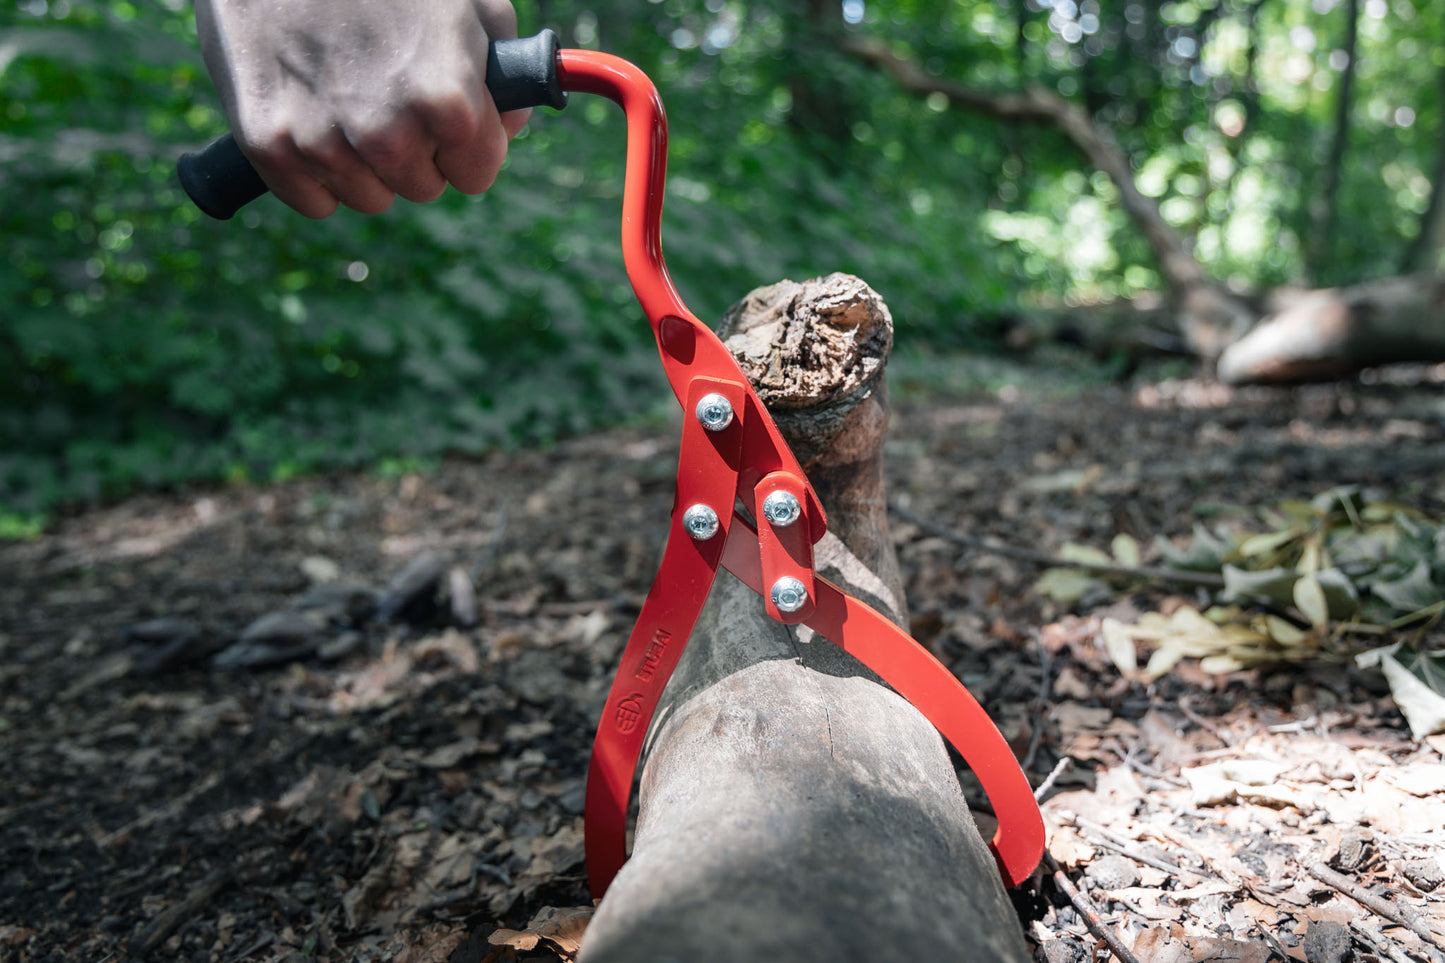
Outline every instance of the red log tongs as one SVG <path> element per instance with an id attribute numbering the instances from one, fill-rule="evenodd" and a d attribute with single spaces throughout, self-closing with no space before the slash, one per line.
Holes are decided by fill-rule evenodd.
<path id="1" fill-rule="evenodd" d="M 596 734 L 587 781 L 585 809 L 586 860 L 593 897 L 601 897 L 626 859 L 625 835 L 629 800 L 641 748 L 661 695 L 683 651 L 721 565 L 760 596 L 769 616 L 784 624 L 808 626 L 855 657 L 923 713 L 974 771 L 1000 820 L 990 845 L 1005 885 L 1016 886 L 1033 873 L 1044 848 L 1044 825 L 1029 785 L 1005 739 L 967 689 L 923 647 L 878 612 L 816 574 L 812 548 L 826 530 L 825 512 L 802 469 L 744 374 L 719 338 L 685 307 L 669 278 L 659 242 L 668 135 L 661 100 L 646 74 L 626 60 L 590 50 L 560 49 L 550 29 L 534 37 L 493 43 L 486 82 L 500 110 L 536 105 L 565 106 L 567 91 L 600 94 L 623 107 L 628 131 L 622 230 L 624 261 L 634 291 L 653 328 L 665 373 L 685 415 L 671 523 L 663 560 L 622 655 Z M 180 162 L 182 184 L 205 213 L 226 218 L 266 189 L 229 134 Z"/>

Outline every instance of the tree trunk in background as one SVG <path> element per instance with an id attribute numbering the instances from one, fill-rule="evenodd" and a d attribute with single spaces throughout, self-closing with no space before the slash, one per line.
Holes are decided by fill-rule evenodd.
<path id="1" fill-rule="evenodd" d="M 1137 189 L 1130 161 L 1107 131 L 1099 127 L 1082 108 L 1049 89 L 1026 87 L 1022 92 L 990 94 L 930 74 L 918 64 L 893 52 L 886 43 L 867 37 L 849 36 L 839 39 L 845 51 L 887 73 L 903 89 L 920 96 L 941 93 L 957 106 L 1010 122 L 1042 123 L 1055 127 L 1083 154 L 1088 163 L 1108 176 L 1119 194 L 1119 203 L 1148 242 L 1167 285 L 1179 328 L 1193 353 L 1211 363 L 1229 343 L 1246 332 L 1257 316 L 1238 298 L 1209 278 L 1182 238 L 1162 216 L 1157 204 Z"/>
<path id="2" fill-rule="evenodd" d="M 1306 272 L 1311 279 L 1318 281 L 1324 277 L 1337 247 L 1334 236 L 1340 182 L 1344 158 L 1348 144 L 1357 51 L 1359 0 L 1347 0 L 1345 6 L 1346 28 L 1343 47 L 1347 60 L 1339 81 L 1334 121 L 1326 162 L 1321 174 L 1318 191 L 1311 203 L 1311 232 L 1306 244 Z"/>
<path id="3" fill-rule="evenodd" d="M 1404 260 L 1403 269 L 1406 273 L 1445 270 L 1445 206 L 1445 121 L 1437 117 L 1437 151 L 1431 183 L 1431 195 L 1426 209 L 1421 215 L 1419 231 L 1410 246 Z M 1442 64 L 1438 77 L 1438 89 L 1439 103 L 1445 108 L 1445 64 Z"/>
<path id="4" fill-rule="evenodd" d="M 1097 125 L 1082 108 L 1052 91 L 1034 86 L 1015 93 L 987 94 L 931 74 L 876 39 L 852 36 L 840 39 L 844 50 L 889 74 L 902 89 L 923 96 L 942 92 L 954 105 L 1007 121 L 1049 124 L 1063 133 L 1095 169 L 1105 172 L 1118 190 L 1120 205 L 1147 240 L 1169 289 L 1169 308 L 1189 349 L 1231 383 L 1298 381 L 1342 376 L 1378 364 L 1445 360 L 1445 280 L 1425 274 L 1378 281 L 1351 288 L 1279 293 L 1263 312 L 1210 278 L 1182 238 L 1163 218 L 1156 203 L 1137 189 L 1129 160 L 1106 130 Z M 1320 242 L 1327 244 L 1333 228 L 1334 202 L 1348 129 L 1352 55 L 1340 96 L 1335 135 L 1322 192 Z M 1445 245 L 1445 201 L 1439 200 L 1445 177 L 1445 139 L 1444 135 L 1428 219 L 1422 222 L 1420 263 L 1429 270 Z M 1357 18 L 1357 0 L 1350 0 L 1351 43 Z"/>
<path id="5" fill-rule="evenodd" d="M 660 707 L 643 770 L 634 850 L 589 925 L 582 956 L 585 963 L 669 959 L 693 961 L 794 960 L 1028 960 L 1027 950 L 992 858 L 974 826 L 942 740 L 925 718 L 844 652 L 805 629 L 791 629 L 769 620 L 757 595 L 723 572 Z M 888 414 L 881 372 L 891 343 L 891 318 L 878 296 L 856 278 L 837 275 L 800 285 L 787 282 L 760 290 L 729 312 L 722 333 L 779 422 L 829 512 L 830 531 L 816 548 L 819 572 L 904 624 L 901 584 L 886 521 L 880 462 Z"/>
<path id="6" fill-rule="evenodd" d="M 837 4 L 826 0 L 789 0 L 779 8 L 787 36 L 788 65 L 787 84 L 793 102 L 787 122 L 800 131 L 834 145 L 848 142 L 852 137 L 852 122 L 856 112 L 850 89 L 827 75 L 827 63 L 819 58 L 834 55 L 836 44 L 835 39 L 842 27 L 841 12 Z M 822 157 L 831 162 L 833 151 L 823 150 Z"/>

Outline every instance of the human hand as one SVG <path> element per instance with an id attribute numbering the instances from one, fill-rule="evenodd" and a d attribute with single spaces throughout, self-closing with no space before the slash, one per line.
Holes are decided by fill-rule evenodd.
<path id="1" fill-rule="evenodd" d="M 450 183 L 467 194 L 489 189 L 505 157 L 508 142 L 527 121 L 528 109 L 498 114 L 484 83 L 488 41 L 516 37 L 516 16 L 509 0 L 196 0 L 196 16 L 203 54 L 240 146 L 272 192 L 300 213 L 317 218 L 328 216 L 341 204 L 368 214 L 386 210 L 397 194 L 411 201 L 433 201 Z"/>

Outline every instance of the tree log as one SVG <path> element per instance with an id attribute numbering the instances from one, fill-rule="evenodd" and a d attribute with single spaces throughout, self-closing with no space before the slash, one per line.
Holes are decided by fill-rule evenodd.
<path id="1" fill-rule="evenodd" d="M 625 960 L 1027 960 L 1022 935 L 991 856 L 973 824 L 943 741 L 926 719 L 852 658 L 805 628 L 788 628 L 768 619 L 757 596 L 723 571 L 662 702 L 647 745 L 633 853 L 598 908 L 581 951 L 585 963 Z M 888 413 L 882 371 L 891 342 L 891 318 L 878 296 L 856 278 L 834 275 L 801 285 L 787 282 L 756 292 L 729 312 L 722 333 L 800 457 L 829 514 L 830 532 L 816 547 L 819 572 L 900 622 L 906 620 L 901 584 L 886 521 L 880 462 Z"/>
<path id="2" fill-rule="evenodd" d="M 1335 378 L 1373 366 L 1401 362 L 1445 362 L 1445 278 L 1429 275 L 1414 275 L 1366 283 L 1354 287 L 1275 294 L 1274 310 L 1243 338 L 1229 346 L 1220 357 L 1217 370 L 1220 379 L 1233 384 L 1289 382 Z"/>

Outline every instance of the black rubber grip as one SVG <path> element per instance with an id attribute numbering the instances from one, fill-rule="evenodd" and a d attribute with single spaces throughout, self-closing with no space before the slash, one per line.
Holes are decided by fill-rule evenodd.
<path id="1" fill-rule="evenodd" d="M 496 41 L 489 44 L 486 85 L 498 110 L 502 112 L 537 106 L 549 106 L 559 110 L 567 105 L 567 93 L 561 88 L 557 67 L 559 44 L 558 35 L 549 28 L 531 37 Z M 267 186 L 242 152 L 232 134 L 226 133 L 200 150 L 181 155 L 177 165 L 178 178 L 185 192 L 202 212 L 216 219 L 228 219 L 248 203 L 268 192 Z"/>

